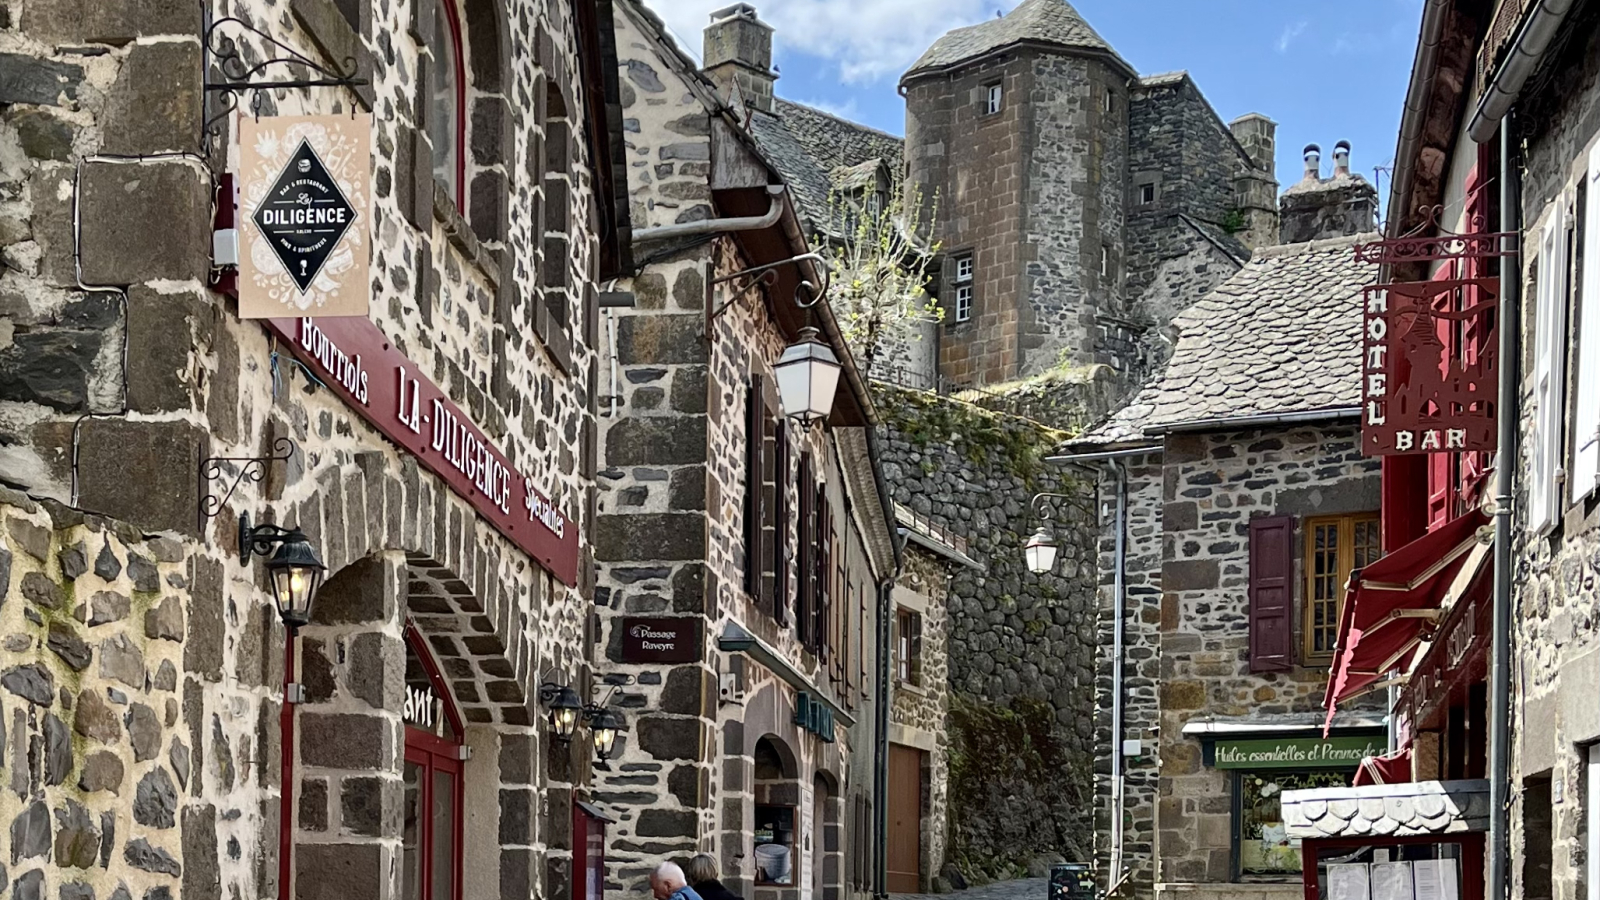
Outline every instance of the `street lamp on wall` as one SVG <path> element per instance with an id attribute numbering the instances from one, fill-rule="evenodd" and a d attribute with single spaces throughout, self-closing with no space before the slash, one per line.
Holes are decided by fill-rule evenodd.
<path id="1" fill-rule="evenodd" d="M 806 326 L 800 330 L 797 341 L 784 349 L 774 367 L 781 405 L 786 416 L 797 419 L 803 428 L 826 418 L 831 411 L 842 366 L 832 349 L 822 341 L 816 327 Z"/>
<path id="2" fill-rule="evenodd" d="M 1041 524 L 1024 545 L 1025 562 L 1029 571 L 1034 574 L 1044 574 L 1053 571 L 1059 552 L 1059 541 L 1053 527 L 1049 507 L 1042 502 L 1047 498 L 1070 499 L 1068 495 L 1058 493 L 1042 492 L 1035 495 L 1030 502 L 1030 507 L 1036 516 L 1041 519 Z"/>
<path id="3" fill-rule="evenodd" d="M 313 602 L 326 574 L 326 567 L 317 557 L 305 534 L 298 528 L 285 529 L 269 524 L 251 526 L 249 514 L 240 515 L 239 530 L 239 547 L 241 563 L 247 565 L 253 555 L 269 556 L 266 565 L 270 587 L 278 613 L 291 635 L 310 622 Z"/>
<path id="4" fill-rule="evenodd" d="M 552 738 L 564 744 L 573 740 L 580 719 L 589 723 L 596 756 L 601 760 L 608 759 L 622 725 L 621 717 L 603 704 L 583 703 L 573 688 L 553 682 L 545 682 L 539 687 L 540 700 L 548 707 Z"/>

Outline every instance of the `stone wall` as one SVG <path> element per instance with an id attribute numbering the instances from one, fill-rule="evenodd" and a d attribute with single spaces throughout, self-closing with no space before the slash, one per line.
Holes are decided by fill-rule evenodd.
<path id="1" fill-rule="evenodd" d="M 951 718 L 949 842 L 945 857 L 966 873 L 1009 874 L 1043 854 L 1087 859 L 1092 843 L 1093 694 L 1096 614 L 1093 596 L 1096 521 L 1091 487 L 1066 470 L 1042 462 L 1065 435 L 1028 420 L 993 413 L 957 400 L 879 386 L 876 398 L 884 421 L 884 468 L 897 502 L 969 541 L 969 553 L 985 567 L 981 571 L 963 568 L 954 574 L 946 601 Z M 1062 547 L 1056 572 L 1038 577 L 1026 571 L 1021 546 L 1035 525 L 1027 503 L 1036 491 L 1065 492 L 1067 500 L 1050 501 Z"/>
<path id="2" fill-rule="evenodd" d="M 1595 796 L 1584 748 L 1600 737 L 1600 713 L 1590 701 L 1600 684 L 1600 643 L 1594 635 L 1600 608 L 1600 508 L 1593 497 L 1574 505 L 1563 483 L 1557 525 L 1544 537 L 1528 533 L 1526 518 L 1536 412 L 1532 403 L 1523 403 L 1513 531 L 1516 539 L 1512 690 L 1511 891 L 1530 894 L 1527 862 L 1543 855 L 1532 849 L 1535 843 L 1548 845 L 1550 897 L 1571 900 L 1585 896 L 1587 876 L 1583 859 L 1594 838 L 1586 822 Z M 1535 283 L 1539 229 L 1564 195 L 1586 179 L 1588 158 L 1597 136 L 1595 111 L 1600 110 L 1600 75 L 1591 63 L 1600 48 L 1600 15 L 1585 7 L 1565 26 L 1575 38 L 1555 52 L 1518 122 L 1526 141 L 1522 187 L 1523 245 L 1527 254 L 1522 271 L 1523 318 L 1521 328 L 1523 397 L 1531 392 L 1537 316 Z M 1551 802 L 1546 823 L 1536 825 L 1528 801 L 1530 780 L 1547 777 Z M 1574 290 L 1568 312 L 1567 371 L 1580 366 L 1577 319 L 1581 305 Z M 1569 466 L 1575 430 L 1570 411 L 1565 418 L 1562 465 Z M 1567 410 L 1577 382 L 1569 381 Z"/>
<path id="3" fill-rule="evenodd" d="M 1321 712 L 1328 664 L 1306 664 L 1300 658 L 1304 623 L 1299 621 L 1305 589 L 1304 517 L 1378 511 L 1380 497 L 1378 459 L 1362 456 L 1356 425 L 1331 424 L 1223 433 L 1168 435 L 1163 455 L 1163 506 L 1160 519 L 1164 544 L 1160 564 L 1159 802 L 1157 812 L 1158 882 L 1224 882 L 1232 880 L 1232 808 L 1229 773 L 1202 765 L 1200 741 L 1181 733 L 1186 722 L 1204 716 L 1262 716 Z M 1259 514 L 1295 517 L 1295 667 L 1284 673 L 1251 673 L 1248 655 L 1249 520 Z M 1352 708 L 1381 708 L 1383 697 L 1374 695 Z M 1153 573 L 1146 569 L 1141 583 L 1150 585 Z"/>

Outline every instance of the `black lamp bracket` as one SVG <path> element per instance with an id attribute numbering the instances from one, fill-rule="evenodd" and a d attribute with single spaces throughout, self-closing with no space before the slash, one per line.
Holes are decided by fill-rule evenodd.
<path id="1" fill-rule="evenodd" d="M 240 18 L 229 16 L 211 20 L 210 3 L 203 3 L 206 26 L 201 48 L 207 111 L 202 127 L 202 142 L 207 156 L 222 133 L 221 121 L 239 108 L 239 96 L 246 91 L 252 92 L 251 110 L 259 114 L 262 91 L 317 87 L 343 87 L 353 90 L 370 84 L 369 78 L 357 77 L 358 60 L 347 56 L 340 65 L 326 65 L 309 57 Z M 263 73 L 276 67 L 288 67 L 288 74 L 305 76 L 290 78 L 262 78 Z M 209 96 L 220 93 L 217 111 L 210 112 Z M 240 38 L 252 39 L 260 45 L 260 49 L 247 43 L 241 48 Z"/>
<path id="2" fill-rule="evenodd" d="M 247 566 L 253 555 L 267 555 L 274 547 L 290 540 L 304 540 L 304 534 L 298 528 L 286 529 L 270 524 L 263 524 L 252 526 L 248 513 L 241 513 L 239 521 L 239 548 L 241 563 Z"/>
<path id="3" fill-rule="evenodd" d="M 746 281 L 734 288 L 729 299 L 708 315 L 708 324 L 740 300 L 754 287 L 761 285 L 771 286 L 776 283 L 778 276 L 776 270 L 781 266 L 798 263 L 804 260 L 812 260 L 822 275 L 823 282 L 820 290 L 808 280 L 802 280 L 797 284 L 794 302 L 798 309 L 809 309 L 815 307 L 826 295 L 831 282 L 828 261 L 819 254 L 812 252 L 744 270 L 711 280 L 713 285 L 748 277 Z M 812 299 L 804 300 L 801 294 L 809 294 Z"/>
<path id="4" fill-rule="evenodd" d="M 541 703 L 548 705 L 558 696 L 565 686 L 554 682 L 545 681 L 539 686 L 538 695 Z"/>
<path id="5" fill-rule="evenodd" d="M 204 532 L 206 520 L 217 516 L 242 482 L 260 483 L 265 476 L 269 464 L 276 461 L 288 461 L 298 449 L 294 441 L 286 437 L 279 437 L 273 442 L 274 455 L 258 458 L 206 457 L 199 459 L 199 492 L 198 522 L 200 530 Z M 227 488 L 219 494 L 213 492 L 212 482 L 224 482 Z"/>
<path id="6" fill-rule="evenodd" d="M 1073 499 L 1072 495 L 1062 493 L 1046 492 L 1041 492 L 1034 495 L 1030 502 L 1030 507 L 1036 517 L 1046 520 L 1053 519 L 1049 505 L 1042 502 L 1048 498 L 1067 499 Z"/>

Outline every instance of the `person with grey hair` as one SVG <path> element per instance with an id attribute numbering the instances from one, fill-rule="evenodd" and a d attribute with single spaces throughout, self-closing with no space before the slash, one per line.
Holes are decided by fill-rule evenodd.
<path id="1" fill-rule="evenodd" d="M 677 863 L 666 861 L 657 866 L 648 879 L 655 900 L 703 900 L 693 888 L 689 887 L 683 870 Z"/>
<path id="2" fill-rule="evenodd" d="M 688 881 L 703 900 L 743 900 L 731 891 L 720 882 L 718 865 L 714 857 L 709 854 L 701 853 L 690 859 L 686 872 Z"/>

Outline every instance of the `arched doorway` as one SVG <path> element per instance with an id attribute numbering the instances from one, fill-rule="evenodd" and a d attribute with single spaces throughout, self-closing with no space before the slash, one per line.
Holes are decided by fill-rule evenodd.
<path id="1" fill-rule="evenodd" d="M 406 622 L 405 695 L 402 718 L 404 725 L 402 865 L 402 900 L 460 900 L 462 893 L 463 774 L 462 769 L 463 723 L 435 659 L 414 623 Z"/>
<path id="2" fill-rule="evenodd" d="M 776 736 L 768 735 L 757 740 L 753 755 L 755 805 L 754 810 L 754 845 L 755 883 L 760 897 L 760 888 L 786 888 L 799 886 L 802 847 L 797 842 L 800 823 L 800 796 L 797 764 L 792 751 Z"/>

